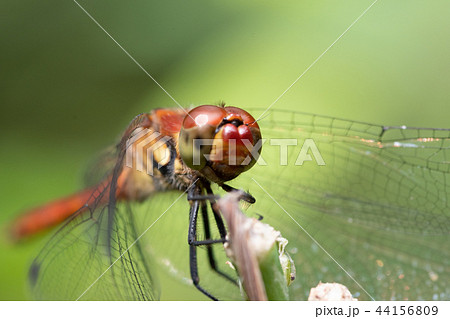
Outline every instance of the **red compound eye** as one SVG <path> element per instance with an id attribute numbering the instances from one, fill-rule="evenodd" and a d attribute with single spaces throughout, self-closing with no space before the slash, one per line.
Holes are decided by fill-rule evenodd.
<path id="1" fill-rule="evenodd" d="M 227 115 L 227 113 L 224 108 L 212 105 L 204 105 L 195 108 L 190 111 L 186 116 L 183 122 L 183 129 L 191 129 L 197 127 L 201 127 L 207 125 L 213 126 L 217 127 Z"/>
<path id="2" fill-rule="evenodd" d="M 235 178 L 242 172 L 247 170 L 255 164 L 257 157 L 260 153 L 262 147 L 258 146 L 257 152 L 252 152 L 252 150 L 261 139 L 261 135 L 259 127 L 256 121 L 248 112 L 236 107 L 222 107 L 210 105 L 203 105 L 193 109 L 185 116 L 179 138 L 179 149 L 181 157 L 184 163 L 191 168 L 198 171 L 212 181 L 219 183 Z"/>

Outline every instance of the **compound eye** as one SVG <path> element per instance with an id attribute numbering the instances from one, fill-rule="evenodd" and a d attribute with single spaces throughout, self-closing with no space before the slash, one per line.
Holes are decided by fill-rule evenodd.
<path id="1" fill-rule="evenodd" d="M 207 157 L 211 152 L 216 130 L 227 114 L 224 108 L 212 105 L 202 105 L 191 110 L 186 116 L 183 122 L 179 137 L 179 149 L 180 155 L 184 163 L 191 168 L 197 170 L 201 170 L 207 163 Z"/>
<path id="2" fill-rule="evenodd" d="M 243 172 L 251 168 L 255 163 L 261 152 L 261 133 L 258 124 L 250 114 L 242 109 L 235 107 L 221 107 L 210 105 L 204 105 L 193 109 L 186 116 L 183 122 L 179 137 L 179 153 L 184 163 L 189 167 L 198 171 L 209 180 L 217 183 L 221 183 L 233 179 Z"/>
<path id="3" fill-rule="evenodd" d="M 216 135 L 216 140 L 221 134 L 221 139 L 226 143 L 227 140 L 234 141 L 235 147 L 233 144 L 231 148 L 224 147 L 225 151 L 231 151 L 234 155 L 234 160 L 232 161 L 228 160 L 229 168 L 235 169 L 237 174 L 234 178 L 241 173 L 250 169 L 255 163 L 261 152 L 261 146 L 258 145 L 261 139 L 261 132 L 258 124 L 251 114 L 241 108 L 231 107 L 225 107 L 227 114 L 226 122 L 230 123 L 223 126 L 222 132 Z M 236 163 L 239 168 L 234 165 L 230 165 L 231 162 Z M 231 176 L 230 170 L 226 175 Z M 256 146 L 256 152 L 252 150 Z M 221 164 L 227 164 L 222 162 Z"/>

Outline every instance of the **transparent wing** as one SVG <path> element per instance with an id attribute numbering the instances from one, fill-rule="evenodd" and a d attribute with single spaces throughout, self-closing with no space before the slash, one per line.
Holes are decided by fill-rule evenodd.
<path id="1" fill-rule="evenodd" d="M 130 125 L 119 144 L 113 167 L 109 172 L 109 178 L 97 187 L 87 204 L 74 214 L 52 237 L 33 262 L 29 273 L 32 292 L 35 299 L 58 300 L 151 300 L 159 299 L 159 293 L 151 273 L 151 261 L 148 254 L 144 254 L 136 229 L 136 216 L 138 212 L 135 208 L 137 204 L 116 201 L 116 192 L 118 185 L 118 180 L 123 168 L 126 142 L 130 135 L 141 123 L 144 117 L 138 116 Z"/>
<path id="2" fill-rule="evenodd" d="M 257 165 L 233 182 L 234 186 L 248 190 L 258 201 L 248 209 L 248 213 L 258 213 L 264 216 L 264 221 L 279 229 L 290 242 L 291 251 L 297 264 L 298 277 L 290 289 L 295 299 L 305 299 L 311 288 L 322 282 L 339 282 L 348 286 L 354 294 L 364 299 L 450 299 L 450 252 L 449 248 L 450 226 L 449 196 L 450 192 L 450 130 L 380 126 L 303 113 L 277 110 L 259 122 L 264 138 L 268 139 L 263 147 L 262 156 L 267 165 Z M 286 157 L 279 145 L 288 142 Z M 250 110 L 256 117 L 264 110 Z M 319 165 L 321 158 L 325 165 Z"/>
<path id="3" fill-rule="evenodd" d="M 56 233 L 34 261 L 30 270 L 30 279 L 33 297 L 40 300 L 153 300 L 158 298 L 159 294 L 150 271 L 151 267 L 150 260 L 143 252 L 139 241 L 135 242 L 138 237 L 135 228 L 131 206 L 125 203 L 120 203 L 115 210 L 112 230 L 108 229 L 108 207 L 104 205 L 92 211 L 82 212 L 74 217 Z"/>
<path id="4" fill-rule="evenodd" d="M 96 156 L 88 165 L 85 172 L 84 177 L 84 185 L 87 187 L 91 186 L 96 185 L 107 178 L 113 170 L 115 166 L 119 152 L 118 147 L 114 145 L 109 147 L 105 149 Z"/>

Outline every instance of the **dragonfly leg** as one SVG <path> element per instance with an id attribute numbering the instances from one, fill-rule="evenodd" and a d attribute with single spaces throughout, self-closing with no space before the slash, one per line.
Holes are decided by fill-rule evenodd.
<path id="1" fill-rule="evenodd" d="M 253 196 L 246 192 L 242 191 L 243 193 L 241 200 L 245 201 L 251 204 L 255 203 L 256 201 L 256 200 Z M 238 191 L 240 190 L 225 184 L 223 184 L 219 186 L 227 192 Z"/>
<path id="2" fill-rule="evenodd" d="M 202 202 L 202 215 L 204 222 L 206 240 L 197 241 L 195 236 L 189 236 L 189 244 L 194 246 L 209 245 L 219 243 L 226 243 L 226 229 L 224 225 L 223 221 L 218 211 L 217 212 L 213 206 L 211 206 L 213 211 L 215 220 L 218 227 L 221 238 L 219 239 L 211 239 L 210 232 L 210 228 L 209 221 L 207 217 L 207 210 L 204 201 L 207 200 L 213 203 L 216 197 L 211 190 L 211 194 L 205 195 L 188 194 L 188 200 L 192 202 L 198 202 L 196 203 Z"/>
<path id="3" fill-rule="evenodd" d="M 236 280 L 218 268 L 216 262 L 214 255 L 213 248 L 210 244 L 206 248 L 210 266 L 215 272 L 231 282 L 236 285 L 238 284 Z M 203 201 L 201 207 L 202 217 L 203 221 L 206 240 L 211 239 L 210 226 L 209 222 L 206 202 Z M 225 236 L 223 236 L 219 226 L 218 227 L 221 234 L 221 241 L 224 242 L 226 241 Z M 224 230 L 225 230 L 222 219 L 219 214 L 218 216 L 219 218 Z M 216 212 L 213 212 L 213 213 L 216 218 Z M 216 222 L 217 224 L 217 217 Z"/>
<path id="4" fill-rule="evenodd" d="M 210 196 L 209 200 L 211 205 L 211 210 L 212 208 L 214 218 L 220 234 L 221 238 L 225 239 L 227 233 L 222 217 L 215 204 L 215 196 L 209 184 L 205 186 L 207 192 L 207 196 Z"/>
<path id="5" fill-rule="evenodd" d="M 197 255 L 196 251 L 197 247 L 191 245 L 190 248 L 190 267 L 191 277 L 193 281 L 194 286 L 201 292 L 212 300 L 217 301 L 218 299 L 212 295 L 207 291 L 199 285 L 199 281 L 200 281 L 198 273 L 197 260 Z"/>
<path id="6" fill-rule="evenodd" d="M 199 207 L 199 201 L 192 201 L 191 203 L 189 219 L 188 242 L 190 246 L 190 258 L 189 256 L 190 262 L 190 271 L 192 280 L 194 285 L 197 289 L 208 297 L 213 300 L 219 300 L 212 295 L 202 287 L 199 285 L 200 279 L 198 274 L 197 255 L 197 246 L 192 244 L 195 242 L 196 234 L 196 224 L 198 215 Z"/>
<path id="7" fill-rule="evenodd" d="M 207 200 L 209 201 L 218 199 L 221 197 L 218 195 L 213 195 L 215 194 L 207 195 L 190 195 L 188 194 L 187 200 L 189 201 L 200 200 Z"/>
<path id="8" fill-rule="evenodd" d="M 189 244 L 195 246 L 206 246 L 219 243 L 223 243 L 222 244 L 226 242 L 226 239 L 207 239 L 205 240 L 198 240 L 200 241 L 195 240 L 191 240 Z"/>

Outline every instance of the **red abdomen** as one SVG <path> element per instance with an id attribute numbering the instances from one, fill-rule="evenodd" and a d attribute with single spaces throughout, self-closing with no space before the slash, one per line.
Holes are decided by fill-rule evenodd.
<path id="1" fill-rule="evenodd" d="M 95 199 L 92 195 L 96 188 L 95 186 L 94 188 L 90 188 L 61 199 L 56 200 L 28 211 L 14 221 L 11 230 L 12 237 L 17 240 L 34 234 L 41 231 L 59 224 L 76 212 L 86 210 L 83 205 L 92 203 Z"/>

